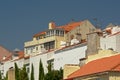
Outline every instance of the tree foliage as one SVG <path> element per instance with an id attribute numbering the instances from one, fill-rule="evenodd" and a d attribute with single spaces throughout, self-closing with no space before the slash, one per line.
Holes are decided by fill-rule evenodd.
<path id="1" fill-rule="evenodd" d="M 45 76 L 44 75 L 44 70 L 43 65 L 41 60 L 40 58 L 39 67 L 39 80 L 44 80 Z"/>
<path id="2" fill-rule="evenodd" d="M 20 80 L 29 80 L 28 75 L 26 71 L 26 69 L 25 64 L 22 69 L 18 72 L 20 72 Z"/>
<path id="3" fill-rule="evenodd" d="M 25 64 L 22 69 L 19 69 L 16 63 L 14 64 L 15 68 L 15 80 L 29 80 L 28 75 L 26 71 L 26 69 Z"/>
<path id="4" fill-rule="evenodd" d="M 5 76 L 3 80 L 8 80 L 8 71 L 6 74 L 6 78 Z"/>
<path id="5" fill-rule="evenodd" d="M 20 78 L 19 74 L 20 75 L 19 73 L 19 69 L 16 63 L 14 63 L 15 69 L 15 80 L 21 80 L 18 78 Z"/>
<path id="6" fill-rule="evenodd" d="M 39 67 L 39 79 L 37 80 L 63 80 L 63 71 L 61 67 L 60 70 L 54 70 L 53 67 L 52 63 L 50 62 L 47 67 L 48 71 L 49 72 L 45 74 L 44 71 L 43 65 L 41 60 L 40 58 Z M 29 80 L 28 75 L 28 73 L 26 72 L 26 68 L 24 65 L 22 69 L 19 69 L 16 63 L 14 64 L 15 68 L 15 80 Z M 34 80 L 34 67 L 32 63 L 31 68 L 30 80 Z M 4 80 L 8 80 L 7 77 L 7 75 L 5 79 L 4 77 Z"/>
<path id="7" fill-rule="evenodd" d="M 32 63 L 31 70 L 31 78 L 29 79 L 34 80 L 34 68 Z"/>
<path id="8" fill-rule="evenodd" d="M 45 76 L 45 80 L 62 80 L 63 78 L 63 71 L 61 67 L 60 70 L 56 70 L 52 69 L 53 66 L 51 62 L 49 63 L 47 69 L 48 67 L 48 72 Z"/>
<path id="9" fill-rule="evenodd" d="M 0 80 L 2 80 L 2 75 L 0 70 Z"/>

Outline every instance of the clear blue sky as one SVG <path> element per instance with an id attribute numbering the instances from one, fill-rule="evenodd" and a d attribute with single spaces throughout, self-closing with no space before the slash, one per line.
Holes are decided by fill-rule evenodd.
<path id="1" fill-rule="evenodd" d="M 104 27 L 110 23 L 118 24 L 119 26 L 120 22 L 120 0 L 0 0 L 0 45 L 1 45 L 10 50 L 12 50 L 16 48 L 23 49 L 24 47 L 24 42 L 27 41 L 32 40 L 32 37 L 34 34 L 47 29 L 48 27 L 48 23 L 51 21 L 55 21 L 56 25 L 61 25 L 65 24 L 69 22 L 73 19 L 76 21 L 79 21 L 84 19 L 88 19 L 92 22 L 94 23 L 93 19 L 96 17 L 101 24 L 103 28 Z"/>

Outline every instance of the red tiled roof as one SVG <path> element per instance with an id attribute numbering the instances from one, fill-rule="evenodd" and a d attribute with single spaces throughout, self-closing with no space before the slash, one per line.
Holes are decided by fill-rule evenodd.
<path id="1" fill-rule="evenodd" d="M 24 58 L 24 51 L 19 51 L 18 53 L 19 57 L 18 55 L 19 58 Z"/>
<path id="2" fill-rule="evenodd" d="M 3 60 L 3 57 L 9 57 L 12 53 L 8 50 L 2 46 L 0 46 L 0 61 Z"/>
<path id="3" fill-rule="evenodd" d="M 3 62 L 8 61 L 12 59 L 12 54 L 10 54 L 10 55 L 6 57 L 6 58 L 1 61 Z"/>
<path id="4" fill-rule="evenodd" d="M 37 37 L 37 36 L 47 33 L 44 31 L 42 32 L 40 32 L 34 35 L 33 37 Z"/>
<path id="5" fill-rule="evenodd" d="M 61 28 L 65 30 L 67 32 L 68 32 L 77 27 L 81 25 L 82 23 L 82 21 L 78 21 L 80 22 L 72 22 L 62 26 L 53 27 L 56 28 Z M 37 37 L 37 36 L 47 33 L 44 31 L 42 32 L 40 32 L 34 35 L 33 37 Z"/>
<path id="6" fill-rule="evenodd" d="M 55 27 L 57 28 L 61 28 L 68 32 L 77 27 L 81 25 L 82 23 L 82 21 L 78 21 L 80 22 L 72 22 L 68 24 L 61 26 Z"/>
<path id="7" fill-rule="evenodd" d="M 95 60 L 90 62 L 86 64 L 78 70 L 74 72 L 70 75 L 69 74 L 68 79 L 65 80 L 67 80 L 79 77 L 88 75 L 102 72 L 109 71 L 120 71 L 120 54 L 118 55 L 113 56 L 100 59 Z"/>
<path id="8" fill-rule="evenodd" d="M 111 35 L 112 30 L 113 29 L 109 28 L 105 30 L 107 31 L 106 32 L 110 33 Z"/>
<path id="9" fill-rule="evenodd" d="M 16 61 L 24 58 L 24 51 L 20 51 L 15 54 L 18 54 L 18 58 L 13 61 Z"/>
<path id="10" fill-rule="evenodd" d="M 109 37 L 119 34 L 120 34 L 120 30 L 119 32 L 117 32 L 113 34 L 109 35 Z"/>

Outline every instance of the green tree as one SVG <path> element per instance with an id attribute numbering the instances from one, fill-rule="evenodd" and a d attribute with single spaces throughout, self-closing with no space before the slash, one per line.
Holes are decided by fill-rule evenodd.
<path id="1" fill-rule="evenodd" d="M 34 68 L 32 63 L 31 70 L 31 78 L 29 79 L 34 80 Z"/>
<path id="2" fill-rule="evenodd" d="M 58 74 L 59 78 L 59 79 L 63 80 L 63 69 L 61 67 Z"/>
<path id="3" fill-rule="evenodd" d="M 2 75 L 0 70 L 0 80 L 2 80 Z"/>
<path id="4" fill-rule="evenodd" d="M 61 67 L 60 70 L 53 70 L 52 67 L 53 66 L 51 62 L 48 64 L 47 70 L 48 68 L 48 72 L 45 77 L 45 80 L 63 80 L 63 71 Z"/>
<path id="5" fill-rule="evenodd" d="M 20 77 L 19 74 L 19 69 L 16 63 L 14 63 L 15 69 L 15 80 L 20 80 L 19 77 Z"/>
<path id="6" fill-rule="evenodd" d="M 8 80 L 8 71 L 6 74 L 6 77 L 4 77 L 4 80 Z"/>
<path id="7" fill-rule="evenodd" d="M 52 62 L 49 62 L 47 69 L 48 69 L 48 73 L 51 73 L 52 72 L 52 68 L 53 68 Z"/>
<path id="8" fill-rule="evenodd" d="M 26 71 L 26 69 L 25 64 L 22 69 L 20 71 L 20 80 L 29 80 L 28 75 Z"/>
<path id="9" fill-rule="evenodd" d="M 48 70 L 48 72 L 45 77 L 45 80 L 53 80 L 53 74 L 52 67 L 52 63 L 50 61 L 47 68 Z"/>
<path id="10" fill-rule="evenodd" d="M 53 80 L 53 78 L 52 73 L 47 73 L 45 76 L 45 80 Z"/>
<path id="11" fill-rule="evenodd" d="M 53 70 L 53 80 L 63 80 L 63 71 L 61 67 L 60 70 Z"/>
<path id="12" fill-rule="evenodd" d="M 39 80 L 44 80 L 44 76 L 45 78 L 44 74 L 44 70 L 43 65 L 41 60 L 40 58 L 39 67 Z"/>

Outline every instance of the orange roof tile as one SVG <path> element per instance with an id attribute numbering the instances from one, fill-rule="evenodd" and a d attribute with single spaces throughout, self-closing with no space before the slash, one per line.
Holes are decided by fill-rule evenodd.
<path id="1" fill-rule="evenodd" d="M 19 58 L 24 58 L 24 51 L 20 51 L 18 52 Z"/>
<path id="2" fill-rule="evenodd" d="M 72 22 L 62 26 L 53 27 L 56 28 L 61 28 L 65 30 L 67 32 L 68 32 L 75 28 L 76 27 L 80 26 L 82 23 L 82 21 L 78 21 L 80 22 Z M 46 33 L 45 31 L 41 32 L 40 32 L 34 35 L 33 37 L 36 37 Z"/>
<path id="3" fill-rule="evenodd" d="M 3 62 L 8 61 L 12 59 L 12 54 L 10 54 L 10 55 L 6 57 L 6 58 L 1 61 Z"/>
<path id="4" fill-rule="evenodd" d="M 55 27 L 57 28 L 61 28 L 68 32 L 77 27 L 81 25 L 82 23 L 82 21 L 78 21 L 80 22 L 72 22 L 68 24 L 61 26 Z"/>
<path id="5" fill-rule="evenodd" d="M 11 52 L 2 46 L 0 46 L 0 61 L 4 60 L 3 59 L 3 57 L 7 57 L 6 58 L 10 56 L 12 53 L 13 52 Z"/>
<path id="6" fill-rule="evenodd" d="M 68 79 L 65 80 L 67 80 L 79 77 L 92 74 L 103 72 L 108 71 L 120 71 L 120 59 L 119 61 L 120 57 L 120 54 L 118 55 L 113 56 L 100 59 L 95 60 L 90 62 L 86 64 L 78 70 L 74 72 L 70 75 L 69 74 Z"/>
<path id="7" fill-rule="evenodd" d="M 113 34 L 109 35 L 109 37 L 120 34 L 120 30 L 119 32 L 117 32 Z"/>
<path id="8" fill-rule="evenodd" d="M 33 37 L 37 37 L 41 35 L 47 33 L 44 31 L 42 32 L 40 32 L 34 35 Z"/>

